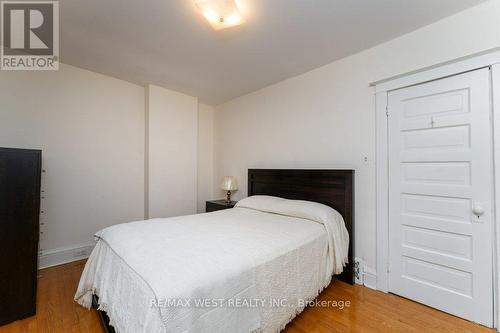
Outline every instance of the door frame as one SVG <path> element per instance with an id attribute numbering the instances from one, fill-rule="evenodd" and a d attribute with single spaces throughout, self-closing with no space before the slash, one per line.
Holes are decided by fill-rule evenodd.
<path id="1" fill-rule="evenodd" d="M 500 143 L 500 48 L 434 66 L 418 71 L 372 83 L 375 88 L 376 120 L 376 254 L 377 261 L 376 276 L 376 289 L 385 293 L 389 292 L 389 276 L 388 272 L 389 262 L 389 188 L 388 175 L 389 171 L 388 138 L 388 124 L 387 120 L 388 108 L 388 95 L 390 91 L 456 75 L 478 69 L 491 67 L 490 73 L 492 92 L 491 106 L 492 110 L 493 146 L 494 207 L 493 232 L 493 294 L 493 319 L 494 327 L 500 328 L 499 322 L 500 314 L 499 302 L 500 266 Z M 497 128 L 499 133 L 494 133 Z"/>

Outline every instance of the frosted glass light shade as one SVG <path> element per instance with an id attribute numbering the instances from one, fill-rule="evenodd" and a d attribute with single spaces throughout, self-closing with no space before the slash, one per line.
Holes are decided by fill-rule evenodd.
<path id="1" fill-rule="evenodd" d="M 231 176 L 225 176 L 222 181 L 221 185 L 221 189 L 223 190 L 230 191 L 237 190 L 238 186 L 236 178 Z"/>
<path id="2" fill-rule="evenodd" d="M 206 19 L 215 31 L 242 24 L 244 20 L 241 14 L 241 5 L 238 0 L 197 0 L 196 5 Z"/>

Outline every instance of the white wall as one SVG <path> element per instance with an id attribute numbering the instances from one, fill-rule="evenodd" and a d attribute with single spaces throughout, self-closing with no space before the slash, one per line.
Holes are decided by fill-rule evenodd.
<path id="1" fill-rule="evenodd" d="M 218 107 L 215 114 L 214 183 L 224 175 L 235 175 L 240 183 L 236 198 L 246 197 L 247 168 L 352 168 L 356 170 L 355 181 L 356 255 L 365 259 L 365 269 L 373 280 L 376 267 L 375 184 L 375 105 L 374 92 L 369 83 L 385 78 L 437 64 L 500 46 L 500 1 L 493 0 L 391 41 L 299 76 L 235 99 Z M 361 158 L 365 154 L 369 156 L 369 164 L 364 164 Z M 214 187 L 216 196 L 223 195 Z"/>
<path id="2" fill-rule="evenodd" d="M 149 145 L 148 150 L 149 157 L 148 162 L 148 186 L 149 218 L 183 215 L 196 213 L 197 207 L 197 168 L 198 106 L 197 98 L 155 86 L 149 84 L 147 95 L 147 116 L 148 122 L 147 133 Z"/>
<path id="3" fill-rule="evenodd" d="M 200 213 L 205 212 L 205 201 L 213 199 L 213 184 L 214 180 L 213 157 L 213 152 L 214 144 L 213 140 L 214 134 L 213 130 L 214 124 L 214 108 L 204 104 L 199 104 L 198 113 L 198 171 L 197 175 L 198 179 L 198 185 L 197 212 Z"/>
<path id="4" fill-rule="evenodd" d="M 225 195 L 217 187 L 223 175 L 236 175 L 240 183 L 236 198 L 245 197 L 247 169 L 251 167 L 301 168 L 356 168 L 356 255 L 365 258 L 368 272 L 375 272 L 375 240 L 374 97 L 370 82 L 500 46 L 500 1 L 494 0 L 394 40 L 224 104 L 214 112 L 212 108 L 197 104 L 196 98 L 153 86 L 142 87 L 63 64 L 59 72 L 0 72 L 0 146 L 43 149 L 45 198 L 42 202 L 42 224 L 41 247 L 47 254 L 59 249 L 89 244 L 94 232 L 108 225 L 140 219 L 149 209 L 152 217 L 186 214 L 204 210 L 204 201 Z M 362 154 L 367 154 L 371 161 L 366 165 L 362 163 Z"/>
<path id="5" fill-rule="evenodd" d="M 195 213 L 197 209 L 197 191 L 200 191 L 200 211 L 205 211 L 201 203 L 212 197 L 213 159 L 213 108 L 206 105 L 199 105 L 196 98 L 154 86 L 143 87 L 92 72 L 62 64 L 59 71 L 0 72 L 0 147 L 36 148 L 43 150 L 43 163 L 42 186 L 44 198 L 41 203 L 41 231 L 40 246 L 42 250 L 41 266 L 48 266 L 86 257 L 93 244 L 93 234 L 100 229 L 118 223 L 141 220 L 149 213 L 150 217 L 162 217 Z M 200 157 L 200 183 L 197 185 L 198 153 Z M 198 149 L 198 130 L 200 134 L 200 149 Z M 200 115 L 200 123 L 198 127 L 198 111 Z"/>
<path id="6" fill-rule="evenodd" d="M 86 246 L 93 241 L 93 234 L 99 229 L 114 224 L 143 218 L 144 156 L 144 89 L 139 86 L 88 71 L 61 64 L 60 71 L 18 72 L 0 71 L 0 146 L 43 149 L 43 167 L 46 171 L 42 176 L 43 195 L 41 221 L 41 248 L 44 253 L 51 253 L 55 249 L 70 247 Z"/>

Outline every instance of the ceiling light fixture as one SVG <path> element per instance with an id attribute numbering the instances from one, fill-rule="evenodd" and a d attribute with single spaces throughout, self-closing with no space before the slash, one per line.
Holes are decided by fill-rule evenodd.
<path id="1" fill-rule="evenodd" d="M 242 7 L 238 0 L 196 0 L 196 5 L 203 15 L 214 29 L 219 30 L 234 26 L 241 25 L 244 21 L 241 12 Z"/>

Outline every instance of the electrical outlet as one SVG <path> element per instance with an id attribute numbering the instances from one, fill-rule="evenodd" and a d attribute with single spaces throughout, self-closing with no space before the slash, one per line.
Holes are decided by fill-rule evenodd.
<path id="1" fill-rule="evenodd" d="M 362 258 L 360 258 L 356 257 L 354 261 L 354 272 L 355 282 L 356 284 L 360 284 L 362 285 L 364 283 L 363 279 L 364 271 L 364 262 Z"/>
<path id="2" fill-rule="evenodd" d="M 370 161 L 370 159 L 367 153 L 363 153 L 365 154 L 362 154 L 362 161 L 363 165 L 369 165 Z"/>

